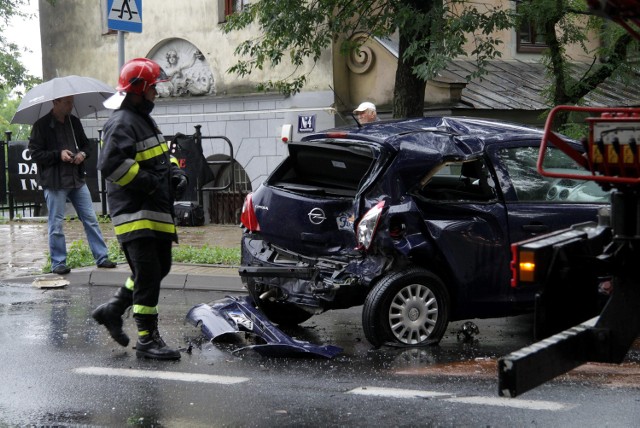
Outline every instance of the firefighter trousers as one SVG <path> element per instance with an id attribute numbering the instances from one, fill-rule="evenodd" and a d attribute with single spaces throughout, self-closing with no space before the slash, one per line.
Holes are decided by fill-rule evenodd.
<path id="1" fill-rule="evenodd" d="M 131 271 L 134 284 L 133 295 L 133 314 L 148 315 L 157 314 L 161 280 L 170 272 L 172 260 L 172 241 L 153 238 L 139 238 L 122 244 L 123 250 Z"/>

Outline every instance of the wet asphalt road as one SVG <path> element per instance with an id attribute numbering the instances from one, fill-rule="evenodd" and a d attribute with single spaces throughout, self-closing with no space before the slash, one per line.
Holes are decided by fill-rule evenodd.
<path id="1" fill-rule="evenodd" d="M 440 346 L 407 350 L 370 348 L 360 328 L 360 308 L 326 313 L 315 317 L 288 333 L 301 340 L 339 346 L 345 350 L 335 359 L 265 358 L 253 352 L 231 353 L 238 345 L 214 345 L 203 340 L 198 329 L 182 322 L 188 310 L 196 304 L 223 298 L 224 292 L 162 289 L 160 329 L 166 342 L 183 350 L 180 362 L 158 362 L 136 359 L 133 347 L 122 348 L 110 339 L 105 331 L 90 318 L 90 311 L 116 291 L 113 287 L 72 284 L 62 289 L 44 290 L 24 284 L 0 284 L 0 347 L 3 357 L 0 381 L 0 426 L 263 426 L 497 426 L 630 427 L 640 425 L 640 351 L 634 348 L 623 366 L 587 365 L 514 399 L 498 397 L 496 359 L 529 343 L 530 321 L 525 317 L 497 320 L 475 320 L 481 332 L 474 343 L 463 343 L 455 337 L 461 323 L 452 323 Z M 130 337 L 136 332 L 132 318 L 124 320 Z"/>

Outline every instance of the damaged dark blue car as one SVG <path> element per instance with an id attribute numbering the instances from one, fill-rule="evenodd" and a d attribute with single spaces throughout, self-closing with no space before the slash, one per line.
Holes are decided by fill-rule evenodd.
<path id="1" fill-rule="evenodd" d="M 318 133 L 288 145 L 289 155 L 261 186 L 246 198 L 241 220 L 244 227 L 240 275 L 255 303 L 274 324 L 297 325 L 324 311 L 363 305 L 362 322 L 365 336 L 372 345 L 413 346 L 439 343 L 450 320 L 514 316 L 533 309 L 535 290 L 510 287 L 510 243 L 566 227 L 579 222 L 596 220 L 598 209 L 608 204 L 609 195 L 591 181 L 544 178 L 535 171 L 542 131 L 525 126 L 489 120 L 453 117 L 431 117 L 373 123 Z M 551 147 L 545 158 L 545 169 L 580 173 L 572 160 Z"/>

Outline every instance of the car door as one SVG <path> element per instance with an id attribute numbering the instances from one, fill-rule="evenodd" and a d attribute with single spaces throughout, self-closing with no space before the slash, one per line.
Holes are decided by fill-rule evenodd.
<path id="1" fill-rule="evenodd" d="M 544 177 L 537 172 L 536 166 L 540 143 L 539 139 L 492 146 L 487 151 L 499 179 L 507 212 L 510 243 L 521 241 L 539 235 L 566 228 L 573 224 L 589 221 L 596 221 L 598 209 L 609 204 L 609 194 L 592 181 Z M 550 147 L 545 155 L 545 169 L 560 172 L 578 174 L 587 172 L 556 148 Z"/>
<path id="2" fill-rule="evenodd" d="M 508 298 L 509 280 L 509 247 L 506 211 L 495 182 L 495 177 L 487 166 L 484 158 L 480 157 L 474 160 L 451 162 L 443 166 L 420 191 L 418 205 L 422 213 L 428 233 L 439 253 L 438 262 L 447 269 L 451 287 L 455 288 L 452 293 L 456 298 L 452 318 L 462 318 L 505 315 Z"/>

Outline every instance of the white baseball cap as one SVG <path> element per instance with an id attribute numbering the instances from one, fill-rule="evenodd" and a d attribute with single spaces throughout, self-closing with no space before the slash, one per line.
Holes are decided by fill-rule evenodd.
<path id="1" fill-rule="evenodd" d="M 369 102 L 363 102 L 352 112 L 355 114 L 359 112 L 362 112 L 370 109 L 371 110 L 376 111 L 376 107 L 373 103 Z"/>

